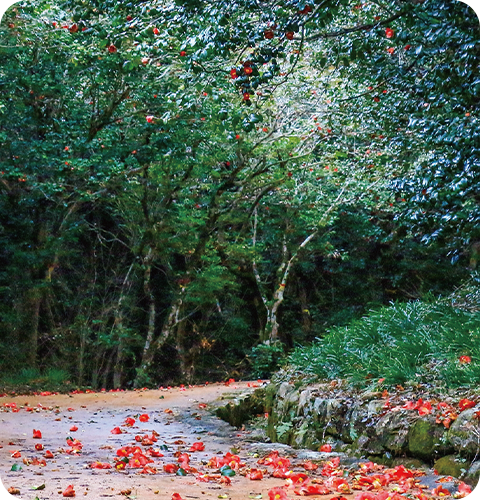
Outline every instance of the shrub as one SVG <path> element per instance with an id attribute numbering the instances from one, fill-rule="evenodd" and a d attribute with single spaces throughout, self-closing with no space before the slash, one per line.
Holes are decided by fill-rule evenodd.
<path id="1" fill-rule="evenodd" d="M 287 369 L 291 376 L 304 376 L 321 379 L 348 378 L 353 385 L 365 385 L 384 377 L 386 385 L 403 384 L 409 382 L 433 383 L 452 387 L 477 385 L 480 380 L 480 318 L 478 314 L 456 308 L 444 301 L 430 302 L 415 301 L 407 303 L 395 303 L 372 312 L 361 319 L 353 321 L 346 327 L 333 328 L 322 338 L 317 339 L 310 347 L 297 347 L 286 359 Z M 467 356 L 472 360 L 468 363 L 460 363 L 460 356 Z"/>

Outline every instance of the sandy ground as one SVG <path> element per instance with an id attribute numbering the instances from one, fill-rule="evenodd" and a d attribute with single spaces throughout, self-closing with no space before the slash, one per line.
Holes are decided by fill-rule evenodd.
<path id="1" fill-rule="evenodd" d="M 99 498 L 122 498 L 121 491 L 132 490 L 128 497 L 146 500 L 171 499 L 173 493 L 179 493 L 183 499 L 214 499 L 222 498 L 234 500 L 257 498 L 268 499 L 268 490 L 275 486 L 284 486 L 285 480 L 267 477 L 260 481 L 251 481 L 237 474 L 229 486 L 208 482 L 199 482 L 193 473 L 183 477 L 164 472 L 163 464 L 178 462 L 173 455 L 176 451 L 187 452 L 193 442 L 202 441 L 205 445 L 205 452 L 191 452 L 191 466 L 204 473 L 217 472 L 203 465 L 213 456 L 221 456 L 232 449 L 249 465 L 257 468 L 257 457 L 249 456 L 243 445 L 243 433 L 212 415 L 212 408 L 221 397 L 228 398 L 247 389 L 247 383 L 237 383 L 230 386 L 215 384 L 193 388 L 131 392 L 80 394 L 71 395 L 3 397 L 0 401 L 0 406 L 14 402 L 19 407 L 34 407 L 36 411 L 30 412 L 22 408 L 19 412 L 3 411 L 0 415 L 0 476 L 5 488 L 14 487 L 20 489 L 20 498 L 27 500 L 39 499 L 62 498 L 61 492 L 70 484 L 74 486 L 76 497 Z M 164 457 L 155 459 L 151 465 L 159 471 L 155 475 L 139 474 L 139 469 L 114 470 L 96 470 L 89 467 L 95 460 L 112 464 L 118 448 L 129 445 L 139 445 L 134 439 L 134 435 L 151 435 L 153 430 L 159 434 L 153 448 L 167 445 L 168 450 L 162 450 Z M 70 449 L 65 440 L 68 436 L 78 439 L 84 445 L 80 455 L 68 455 L 60 450 Z M 41 459 L 46 449 L 51 450 L 56 458 L 47 461 L 47 466 L 25 465 L 22 459 Z M 149 422 L 143 423 L 137 419 L 133 427 L 124 426 L 125 419 L 144 413 L 149 415 Z M 33 428 L 42 431 L 42 439 L 33 439 Z M 122 434 L 114 435 L 109 432 L 116 426 L 121 426 Z M 35 444 L 44 444 L 44 451 L 35 451 Z M 23 470 L 11 471 L 13 463 L 21 466 Z M 18 450 L 22 456 L 15 459 L 10 455 Z M 79 431 L 71 432 L 71 426 L 77 426 Z M 32 489 L 45 484 L 43 490 Z"/>

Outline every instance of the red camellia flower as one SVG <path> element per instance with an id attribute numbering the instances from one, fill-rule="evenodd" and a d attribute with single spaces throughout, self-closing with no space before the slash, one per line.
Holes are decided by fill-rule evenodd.
<path id="1" fill-rule="evenodd" d="M 253 71 L 253 69 L 249 66 L 245 67 L 244 70 L 245 74 L 250 75 Z"/>
<path id="2" fill-rule="evenodd" d="M 108 46 L 108 50 L 110 53 L 114 53 L 117 52 L 117 47 L 116 49 L 115 45 L 112 44 Z"/>
<path id="3" fill-rule="evenodd" d="M 74 491 L 73 485 L 69 485 L 63 492 L 63 497 L 74 497 L 75 495 L 75 489 Z"/>
<path id="4" fill-rule="evenodd" d="M 40 451 L 42 451 L 44 448 L 43 444 L 39 443 L 35 445 L 35 450 Z"/>
<path id="5" fill-rule="evenodd" d="M 122 461 L 118 461 L 115 465 L 116 470 L 124 470 L 126 467 L 126 463 Z"/>
<path id="6" fill-rule="evenodd" d="M 231 78 L 234 79 L 238 77 L 237 72 L 235 68 L 232 68 L 230 72 Z"/>
<path id="7" fill-rule="evenodd" d="M 277 487 L 276 487 L 269 490 L 268 493 L 269 500 L 288 500 L 288 498 L 284 489 Z"/>
<path id="8" fill-rule="evenodd" d="M 110 431 L 112 435 L 113 434 L 122 434 L 122 430 L 118 427 L 116 427 Z"/>
<path id="9" fill-rule="evenodd" d="M 180 54 L 181 57 L 185 57 L 187 55 L 186 51 L 181 51 Z"/>
<path id="10" fill-rule="evenodd" d="M 239 140 L 241 137 L 239 134 L 236 134 L 235 139 Z"/>
<path id="11" fill-rule="evenodd" d="M 455 497 L 458 498 L 458 497 L 462 498 L 468 495 L 472 492 L 472 490 L 470 486 L 463 482 L 460 482 L 459 486 L 458 484 L 458 491 L 459 495 Z"/>
<path id="12" fill-rule="evenodd" d="M 466 355 L 462 355 L 464 356 L 460 356 L 459 359 L 460 364 L 467 364 L 471 363 L 471 357 Z"/>
<path id="13" fill-rule="evenodd" d="M 37 430 L 33 429 L 33 438 L 36 439 L 40 439 L 42 438 L 42 434 L 40 430 Z"/>
<path id="14" fill-rule="evenodd" d="M 387 52 L 391 55 L 394 53 L 395 49 L 394 47 L 391 47 L 387 49 Z"/>
<path id="15" fill-rule="evenodd" d="M 252 480 L 262 480 L 263 478 L 263 474 L 261 470 L 256 469 L 252 469 L 246 474 L 246 478 Z"/>
<path id="16" fill-rule="evenodd" d="M 184 500 L 179 493 L 173 493 L 172 496 L 172 500 Z"/>
<path id="17" fill-rule="evenodd" d="M 157 35 L 161 32 L 158 30 L 159 29 L 155 27 L 153 30 L 153 32 L 156 36 Z"/>
<path id="18" fill-rule="evenodd" d="M 54 457 L 53 453 L 49 450 L 46 450 L 44 454 L 44 458 L 51 459 L 55 458 Z"/>
<path id="19" fill-rule="evenodd" d="M 307 485 L 303 486 L 298 490 L 294 490 L 294 494 L 304 496 L 317 495 L 327 495 L 331 492 L 330 491 L 326 486 L 317 484 L 315 485 Z"/>
<path id="20" fill-rule="evenodd" d="M 164 471 L 168 473 L 175 473 L 178 471 L 179 467 L 178 465 L 169 463 L 171 464 L 165 464 L 163 467 Z"/>
<path id="21" fill-rule="evenodd" d="M 450 491 L 445 488 L 442 487 L 444 486 L 439 485 L 439 486 L 433 489 L 431 493 L 435 496 L 449 496 L 451 495 Z"/>
<path id="22" fill-rule="evenodd" d="M 462 399 L 459 401 L 459 405 L 460 411 L 463 411 L 470 408 L 472 408 L 477 405 L 476 404 L 475 402 L 465 398 L 466 399 Z"/>
<path id="23" fill-rule="evenodd" d="M 243 95 L 243 99 L 246 101 L 250 100 L 250 94 L 247 92 L 246 91 Z"/>
<path id="24" fill-rule="evenodd" d="M 154 119 L 154 116 L 150 115 L 148 116 L 146 116 L 146 121 L 149 123 L 153 123 Z"/>
<path id="25" fill-rule="evenodd" d="M 325 444 L 320 447 L 319 451 L 324 452 L 331 452 L 332 450 L 332 446 L 329 444 Z"/>
<path id="26" fill-rule="evenodd" d="M 266 39 L 272 39 L 274 38 L 274 34 L 273 30 L 265 30 L 264 35 Z"/>
<path id="27" fill-rule="evenodd" d="M 149 421 L 149 417 L 148 414 L 143 414 L 139 416 L 139 420 L 142 422 L 147 422 Z"/>
<path id="28" fill-rule="evenodd" d="M 74 425 L 74 427 L 73 425 L 70 429 L 71 432 L 75 432 L 78 431 L 78 427 Z"/>
<path id="29" fill-rule="evenodd" d="M 394 34 L 394 31 L 390 28 L 386 28 L 385 33 L 387 38 L 393 38 Z"/>
<path id="30" fill-rule="evenodd" d="M 289 40 L 293 40 L 294 36 L 294 32 L 286 32 L 285 37 Z"/>
<path id="31" fill-rule="evenodd" d="M 425 402 L 427 403 L 423 403 L 418 409 L 418 414 L 421 416 L 429 414 L 432 412 L 432 406 L 430 402 Z"/>
<path id="32" fill-rule="evenodd" d="M 411 47 L 410 43 L 409 45 L 408 43 L 404 48 L 404 50 L 409 50 Z"/>
<path id="33" fill-rule="evenodd" d="M 205 450 L 205 446 L 203 442 L 196 442 L 194 443 L 193 443 L 189 450 L 190 452 L 199 451 L 203 451 Z"/>
<path id="34" fill-rule="evenodd" d="M 125 425 L 129 426 L 133 426 L 135 423 L 135 419 L 130 417 L 127 417 L 125 421 Z"/>

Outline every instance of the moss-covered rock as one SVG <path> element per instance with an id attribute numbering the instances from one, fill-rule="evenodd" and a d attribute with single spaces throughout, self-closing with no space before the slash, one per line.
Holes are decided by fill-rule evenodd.
<path id="1" fill-rule="evenodd" d="M 264 413 L 265 409 L 265 397 L 266 393 L 264 388 L 260 388 L 252 393 L 246 393 L 241 395 L 224 405 L 217 408 L 216 415 L 223 420 L 227 421 L 231 426 L 239 427 L 256 415 Z"/>
<path id="2" fill-rule="evenodd" d="M 435 469 L 440 475 L 451 476 L 458 478 L 465 474 L 468 468 L 469 464 L 466 464 L 464 460 L 460 459 L 457 455 L 447 455 L 435 461 L 434 466 Z"/>
<path id="3" fill-rule="evenodd" d="M 444 427 L 436 424 L 434 418 L 427 418 L 417 420 L 410 429 L 408 435 L 408 451 L 410 455 L 427 461 L 432 461 L 436 458 L 451 452 L 451 448 L 448 444 Z"/>

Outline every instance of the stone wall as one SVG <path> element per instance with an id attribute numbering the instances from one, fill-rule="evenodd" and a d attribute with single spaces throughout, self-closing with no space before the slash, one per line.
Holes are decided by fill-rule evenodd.
<path id="1" fill-rule="evenodd" d="M 419 416 L 418 412 L 404 409 L 393 411 L 385 408 L 385 399 L 381 399 L 381 393 L 369 392 L 352 395 L 340 390 L 340 397 L 331 391 L 327 393 L 323 384 L 299 388 L 291 383 L 285 382 L 278 384 L 272 384 L 225 406 L 217 413 L 224 419 L 237 426 L 243 424 L 249 417 L 268 411 L 267 437 L 272 441 L 287 444 L 294 447 L 316 450 L 323 444 L 330 444 L 334 452 L 341 452 L 351 456 L 367 458 L 377 462 L 392 465 L 399 463 L 432 466 L 441 474 L 459 477 L 476 486 L 480 473 L 480 422 L 476 414 L 480 407 L 469 409 L 460 413 L 449 429 L 437 422 L 434 414 Z"/>

